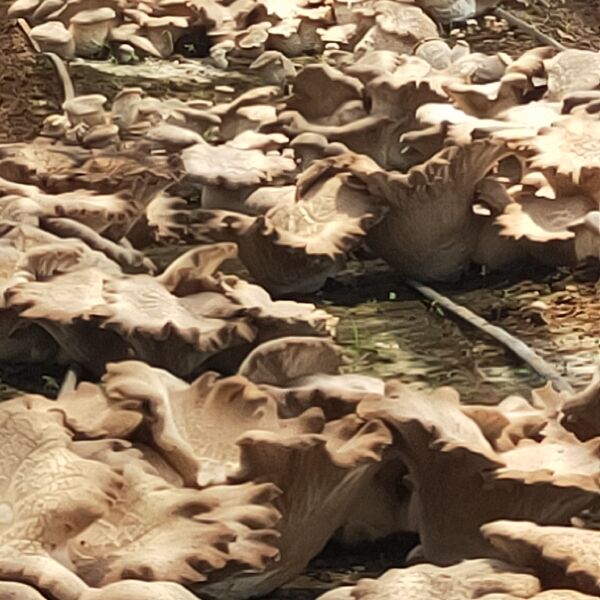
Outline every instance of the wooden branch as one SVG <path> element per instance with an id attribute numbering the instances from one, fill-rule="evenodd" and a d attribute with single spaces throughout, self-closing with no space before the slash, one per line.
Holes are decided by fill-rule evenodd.
<path id="1" fill-rule="evenodd" d="M 503 19 L 516 28 L 526 33 L 541 43 L 555 48 L 560 51 L 568 49 L 567 47 L 548 35 L 542 32 L 534 26 L 521 19 L 504 9 L 500 8 L 496 8 L 494 11 L 497 17 Z"/>
<path id="2" fill-rule="evenodd" d="M 519 339 L 500 327 L 493 325 L 467 308 L 457 304 L 437 291 L 415 280 L 407 279 L 405 283 L 420 294 L 499 342 L 520 358 L 542 377 L 551 382 L 557 391 L 562 392 L 574 393 L 572 386 L 562 377 L 556 369 L 542 358 L 529 346 Z"/>

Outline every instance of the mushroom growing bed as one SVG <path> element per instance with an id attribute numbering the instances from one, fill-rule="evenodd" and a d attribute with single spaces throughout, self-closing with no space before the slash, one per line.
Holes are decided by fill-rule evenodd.
<path id="1" fill-rule="evenodd" d="M 598 15 L 578 0 L 567 10 L 561 0 L 459 3 L 437 0 L 13 0 L 0 15 L 0 457 L 0 599 L 37 600 L 382 600 L 390 598 L 586 600 L 600 595 L 598 514 L 600 509 L 600 64 Z"/>

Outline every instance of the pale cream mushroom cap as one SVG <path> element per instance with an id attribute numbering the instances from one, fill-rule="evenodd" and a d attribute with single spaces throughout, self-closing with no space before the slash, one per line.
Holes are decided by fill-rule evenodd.
<path id="1" fill-rule="evenodd" d="M 29 35 L 39 44 L 41 52 L 54 52 L 65 59 L 73 58 L 75 46 L 72 34 L 60 21 L 50 21 L 33 27 Z"/>

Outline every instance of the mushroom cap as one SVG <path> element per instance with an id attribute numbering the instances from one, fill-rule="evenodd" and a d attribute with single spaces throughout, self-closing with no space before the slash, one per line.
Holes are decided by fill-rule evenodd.
<path id="1" fill-rule="evenodd" d="M 185 172 L 191 181 L 195 181 L 207 185 L 223 185 L 230 189 L 237 189 L 244 186 L 257 185 L 263 182 L 271 182 L 294 172 L 296 167 L 295 163 L 292 159 L 277 155 L 266 155 L 262 152 L 257 150 L 241 150 L 228 145 L 214 147 L 207 144 L 197 144 L 186 149 L 181 153 Z"/>
<path id="2" fill-rule="evenodd" d="M 72 36 L 69 30 L 59 21 L 48 21 L 48 22 L 38 25 L 32 28 L 30 33 L 33 39 L 40 43 L 68 44 L 72 40 Z"/>
<path id="3" fill-rule="evenodd" d="M 110 143 L 118 140 L 119 128 L 116 124 L 111 123 L 107 123 L 92 127 L 83 135 L 82 140 L 83 145 L 87 147 L 101 147 Z"/>
<path id="4" fill-rule="evenodd" d="M 540 526 L 532 522 L 501 520 L 482 525 L 482 533 L 504 556 L 509 557 L 512 563 L 532 568 L 546 584 L 557 581 L 566 586 L 575 588 L 582 592 L 596 595 L 600 593 L 600 569 L 598 568 L 600 552 L 600 531 L 573 527 Z M 562 577 L 553 577 L 553 571 L 558 571 Z"/>
<path id="5" fill-rule="evenodd" d="M 70 18 L 70 22 L 79 25 L 89 25 L 110 20 L 116 18 L 116 11 L 109 7 L 101 7 L 93 9 L 80 11 Z"/>
<path id="6" fill-rule="evenodd" d="M 62 106 L 65 111 L 76 116 L 81 116 L 102 110 L 108 99 L 104 95 L 98 94 L 88 94 L 90 95 L 77 96 L 65 101 Z"/>
<path id="7" fill-rule="evenodd" d="M 498 561 L 481 559 L 466 561 L 454 566 L 442 568 L 428 564 L 421 564 L 406 568 L 389 570 L 377 579 L 361 579 L 352 587 L 344 587 L 330 591 L 321 596 L 316 600 L 375 600 L 408 598 L 412 599 L 445 600 L 449 599 L 472 600 L 479 598 L 493 598 L 496 592 L 503 599 L 531 598 L 542 588 L 536 577 L 509 564 Z"/>

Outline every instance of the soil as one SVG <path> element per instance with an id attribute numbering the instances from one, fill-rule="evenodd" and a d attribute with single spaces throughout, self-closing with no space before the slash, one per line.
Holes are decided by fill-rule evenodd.
<path id="1" fill-rule="evenodd" d="M 25 36 L 16 22 L 7 18 L 6 13 L 10 3 L 4 0 L 0 0 L 0 142 L 22 141 L 32 139 L 38 135 L 42 122 L 46 116 L 60 111 L 62 100 L 62 90 L 54 69 L 46 57 L 33 54 Z"/>

